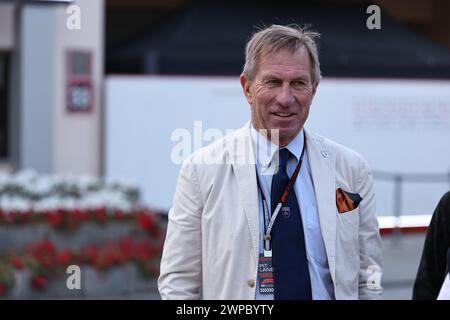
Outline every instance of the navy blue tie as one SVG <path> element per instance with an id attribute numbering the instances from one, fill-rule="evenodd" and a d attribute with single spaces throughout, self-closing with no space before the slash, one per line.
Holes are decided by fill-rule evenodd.
<path id="1" fill-rule="evenodd" d="M 272 248 L 274 275 L 274 296 L 275 300 L 312 300 L 310 276 L 308 266 L 302 220 L 297 199 L 293 187 L 288 196 L 275 221 L 272 231 Z M 272 179 L 271 192 L 271 204 L 272 212 L 274 212 L 275 208 L 280 200 L 289 180 L 286 170 L 286 165 L 291 154 L 290 151 L 284 148 L 279 151 L 279 166 L 278 170 Z"/>

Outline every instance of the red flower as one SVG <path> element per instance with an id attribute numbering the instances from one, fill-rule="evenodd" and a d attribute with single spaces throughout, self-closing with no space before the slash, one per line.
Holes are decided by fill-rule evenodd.
<path id="1" fill-rule="evenodd" d="M 150 232 L 155 238 L 159 238 L 161 235 L 161 231 L 155 224 L 152 229 L 151 228 Z"/>
<path id="2" fill-rule="evenodd" d="M 133 240 L 130 236 L 126 236 L 128 237 L 124 237 L 119 240 L 119 249 L 124 252 L 130 252 L 133 246 L 134 245 Z"/>
<path id="3" fill-rule="evenodd" d="M 102 207 L 103 208 L 97 208 L 93 210 L 93 213 L 96 220 L 101 223 L 105 223 L 107 219 L 107 213 L 106 208 Z"/>
<path id="4" fill-rule="evenodd" d="M 70 223 L 69 221 L 69 223 L 71 228 L 74 228 L 78 226 L 81 221 L 86 221 L 88 218 L 88 213 L 83 210 L 77 209 L 75 209 L 69 212 Z"/>
<path id="5" fill-rule="evenodd" d="M 56 250 L 54 243 L 52 242 L 47 239 L 45 239 L 41 244 L 41 249 L 45 252 L 49 254 L 55 254 Z"/>
<path id="6" fill-rule="evenodd" d="M 96 261 L 98 256 L 98 249 L 93 245 L 88 245 L 84 247 L 81 249 L 82 261 L 84 261 L 89 264 L 95 264 Z"/>
<path id="7" fill-rule="evenodd" d="M 50 267 L 52 265 L 52 261 L 50 256 L 44 255 L 40 253 L 36 253 L 34 256 L 35 258 L 41 265 L 43 267 L 46 269 Z"/>
<path id="8" fill-rule="evenodd" d="M 157 238 L 161 236 L 161 232 L 159 227 L 157 223 L 156 224 L 157 219 L 157 215 L 145 209 L 142 209 L 138 211 L 136 216 L 140 227 L 145 230 L 152 235 L 152 236 Z"/>
<path id="9" fill-rule="evenodd" d="M 103 247 L 97 258 L 95 262 L 95 266 L 99 268 L 107 268 L 111 266 L 115 261 L 114 252 L 109 247 L 105 247 L 104 249 Z"/>
<path id="10" fill-rule="evenodd" d="M 45 277 L 41 275 L 37 275 L 32 278 L 32 285 L 36 288 L 41 290 L 46 288 L 48 284 L 47 285 L 47 281 Z"/>
<path id="11" fill-rule="evenodd" d="M 72 259 L 73 254 L 72 253 L 70 250 L 64 250 L 66 251 L 61 251 L 57 256 L 57 260 L 60 264 L 64 266 L 69 265 Z"/>
<path id="12" fill-rule="evenodd" d="M 121 220 L 125 218 L 125 214 L 120 210 L 118 208 L 115 212 L 115 214 L 114 214 L 116 219 L 119 220 Z"/>
<path id="13" fill-rule="evenodd" d="M 4 218 L 6 222 L 6 223 L 11 224 L 14 222 L 14 212 L 5 212 Z"/>
<path id="14" fill-rule="evenodd" d="M 14 267 L 15 268 L 19 270 L 23 268 L 23 264 L 22 259 L 18 256 L 13 256 L 12 259 L 12 263 Z"/>
<path id="15" fill-rule="evenodd" d="M 153 254 L 151 245 L 146 241 L 145 240 L 141 240 L 135 247 L 135 251 L 134 253 L 136 258 L 140 260 L 147 260 L 151 258 Z"/>
<path id="16" fill-rule="evenodd" d="M 28 221 L 29 223 L 32 217 L 32 211 L 30 210 L 27 211 L 22 213 L 21 216 L 21 222 L 24 224 L 28 223 Z"/>
<path id="17" fill-rule="evenodd" d="M 2 295 L 6 294 L 7 290 L 7 288 L 4 284 L 0 283 L 0 296 L 4 296 Z"/>
<path id="18" fill-rule="evenodd" d="M 120 265 L 121 264 L 125 262 L 129 259 L 130 255 L 129 254 L 125 252 L 120 252 L 120 251 L 115 253 L 115 263 Z"/>
<path id="19" fill-rule="evenodd" d="M 154 223 L 154 219 L 151 215 L 147 214 L 144 212 L 140 212 L 137 217 L 138 218 L 138 222 L 141 228 L 145 230 L 149 230 L 153 227 Z"/>
<path id="20" fill-rule="evenodd" d="M 123 260 L 128 260 L 130 257 L 132 253 L 134 244 L 133 241 L 134 240 L 130 237 L 125 237 L 120 240 L 118 244 L 118 248 L 120 252 L 123 257 Z"/>
<path id="21" fill-rule="evenodd" d="M 82 209 L 74 209 L 73 211 L 73 215 L 77 221 L 87 221 L 89 218 L 89 214 L 86 210 Z"/>
<path id="22" fill-rule="evenodd" d="M 45 215 L 47 218 L 49 223 L 55 227 L 57 227 L 61 225 L 63 223 L 64 219 L 64 213 L 59 211 L 47 211 Z"/>
<path id="23" fill-rule="evenodd" d="M 32 245 L 27 246 L 26 252 L 30 255 L 45 268 L 50 267 L 54 262 L 56 258 L 56 250 L 55 246 L 52 241 L 46 240 L 42 241 L 42 242 Z"/>

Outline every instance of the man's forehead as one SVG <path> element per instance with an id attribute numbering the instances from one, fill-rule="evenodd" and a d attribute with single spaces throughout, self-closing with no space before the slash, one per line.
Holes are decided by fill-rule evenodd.
<path id="1" fill-rule="evenodd" d="M 306 70 L 292 70 L 288 73 L 285 72 L 281 72 L 277 70 L 261 70 L 260 75 L 260 79 L 265 80 L 265 79 L 274 78 L 283 78 L 287 77 L 298 80 L 309 80 L 310 78 L 310 74 L 309 70 L 305 69 Z"/>
<path id="2" fill-rule="evenodd" d="M 264 77 L 271 75 L 280 75 L 288 73 L 292 74 L 296 77 L 304 77 L 309 78 L 311 70 L 311 62 L 308 51 L 300 48 L 294 52 L 286 48 L 283 53 L 282 49 L 272 53 L 268 53 L 261 57 L 257 67 L 257 73 Z M 293 59 L 288 59 L 292 57 Z"/>

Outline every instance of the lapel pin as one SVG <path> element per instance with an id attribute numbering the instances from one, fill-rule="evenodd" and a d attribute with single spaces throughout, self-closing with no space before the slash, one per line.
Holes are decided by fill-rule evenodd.
<path id="1" fill-rule="evenodd" d="M 285 218 L 289 218 L 290 216 L 290 207 L 282 207 L 281 210 L 282 216 Z"/>

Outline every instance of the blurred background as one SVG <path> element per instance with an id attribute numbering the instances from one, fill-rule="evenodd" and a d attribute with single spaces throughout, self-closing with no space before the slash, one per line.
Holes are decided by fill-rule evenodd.
<path id="1" fill-rule="evenodd" d="M 156 280 L 167 218 L 181 161 L 193 151 L 242 126 L 250 118 L 250 110 L 242 94 L 238 78 L 243 66 L 245 43 L 257 28 L 275 23 L 307 25 L 321 33 L 319 52 L 323 79 L 319 86 L 306 127 L 358 151 L 368 160 L 374 172 L 384 262 L 383 299 L 410 299 L 430 217 L 440 198 L 450 186 L 450 2 L 443 0 L 379 0 L 261 1 L 247 0 L 242 2 L 194 0 L 0 0 L 0 298 L 13 299 L 93 298 L 158 299 Z M 81 290 L 68 290 L 66 267 L 72 264 L 81 265 Z M 379 11 L 368 10 L 370 5 L 378 5 Z"/>

